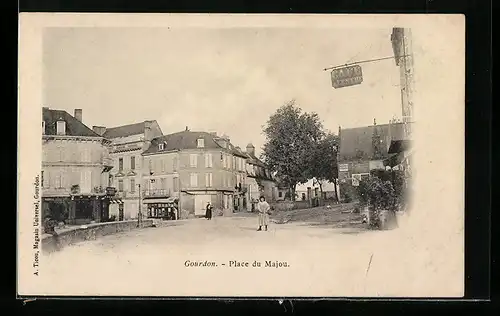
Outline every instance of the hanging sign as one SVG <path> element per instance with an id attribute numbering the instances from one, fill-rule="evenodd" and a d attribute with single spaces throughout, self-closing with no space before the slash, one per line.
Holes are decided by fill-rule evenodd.
<path id="1" fill-rule="evenodd" d="M 362 68 L 358 65 L 354 65 L 352 66 L 348 66 L 332 70 L 331 74 L 332 84 L 333 88 L 339 88 L 351 86 L 361 84 L 363 81 Z"/>

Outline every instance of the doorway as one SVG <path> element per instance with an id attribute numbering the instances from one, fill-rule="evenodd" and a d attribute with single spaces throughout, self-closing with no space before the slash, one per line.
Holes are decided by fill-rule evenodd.
<path id="1" fill-rule="evenodd" d="M 120 203 L 119 205 L 118 203 L 118 209 L 119 217 L 118 215 L 119 219 L 117 220 L 122 221 L 124 220 L 124 204 Z"/>

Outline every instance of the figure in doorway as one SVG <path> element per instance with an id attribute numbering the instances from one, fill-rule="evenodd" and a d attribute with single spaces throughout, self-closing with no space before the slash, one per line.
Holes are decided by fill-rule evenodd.
<path id="1" fill-rule="evenodd" d="M 207 220 L 211 220 L 212 218 L 212 210 L 213 208 L 210 202 L 208 202 L 206 208 L 206 212 L 205 217 Z"/>
<path id="2" fill-rule="evenodd" d="M 264 226 L 266 231 L 268 230 L 269 220 L 270 210 L 271 210 L 270 206 L 266 201 L 264 196 L 261 196 L 257 205 L 257 209 L 259 213 L 259 226 L 258 231 L 262 231 L 262 226 Z"/>

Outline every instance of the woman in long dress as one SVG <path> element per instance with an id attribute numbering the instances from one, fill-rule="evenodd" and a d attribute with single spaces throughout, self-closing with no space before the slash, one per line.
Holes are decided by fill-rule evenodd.
<path id="1" fill-rule="evenodd" d="M 210 202 L 208 202 L 206 208 L 206 212 L 205 217 L 207 220 L 211 220 L 212 218 L 212 206 Z"/>
<path id="2" fill-rule="evenodd" d="M 268 230 L 269 221 L 270 205 L 265 201 L 265 197 L 261 196 L 257 205 L 257 207 L 259 214 L 259 226 L 258 231 L 262 231 L 262 226 L 264 226 L 266 231 Z"/>

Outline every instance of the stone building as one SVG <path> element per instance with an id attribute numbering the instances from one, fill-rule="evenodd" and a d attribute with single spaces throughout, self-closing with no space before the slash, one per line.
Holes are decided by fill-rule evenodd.
<path id="1" fill-rule="evenodd" d="M 107 195 L 112 191 L 108 182 L 109 172 L 113 167 L 107 148 L 109 141 L 86 126 L 82 121 L 82 109 L 75 109 L 73 116 L 65 111 L 51 109 L 44 107 L 42 111 L 42 169 L 41 173 L 42 191 L 42 212 L 59 221 L 63 221 L 67 224 L 75 224 L 88 223 L 92 221 L 99 222 L 108 218 L 109 204 L 118 202 Z"/>
<path id="2" fill-rule="evenodd" d="M 153 139 L 148 149 L 143 152 L 144 165 L 143 176 L 143 184 L 145 188 L 144 203 L 149 215 L 164 211 L 173 200 L 177 200 L 178 208 L 186 213 L 177 216 L 201 216 L 205 214 L 205 208 L 208 202 L 211 202 L 214 208 L 232 212 L 234 208 L 234 196 L 239 186 L 238 181 L 245 181 L 241 176 L 244 170 L 244 154 L 239 154 L 227 136 L 218 136 L 214 133 L 190 131 L 187 127 L 185 131 L 162 136 Z"/>
<path id="3" fill-rule="evenodd" d="M 111 205 L 110 214 L 115 216 L 117 220 L 123 220 L 134 219 L 138 217 L 140 207 L 141 191 L 146 188 L 139 186 L 142 182 L 143 169 L 142 152 L 148 148 L 153 138 L 163 135 L 160 127 L 155 120 L 151 120 L 138 123 L 109 128 L 98 126 L 93 126 L 93 131 L 111 141 L 109 148 L 110 156 L 112 159 L 114 168 L 110 171 L 109 185 L 117 188 L 117 196 L 121 198 L 123 204 Z"/>
<path id="4" fill-rule="evenodd" d="M 247 157 L 246 161 L 247 181 L 246 185 L 247 187 L 247 199 L 249 202 L 247 206 L 247 211 L 253 211 L 261 195 L 264 196 L 269 203 L 275 203 L 278 199 L 278 189 L 276 181 L 266 164 L 259 159 L 255 154 L 255 147 L 250 142 L 246 148 L 246 153 Z"/>
<path id="5" fill-rule="evenodd" d="M 339 139 L 340 137 L 338 158 L 339 182 L 341 188 L 339 194 L 341 198 L 353 187 L 358 186 L 359 182 L 370 177 L 370 171 L 376 169 L 385 169 L 393 157 L 389 150 L 390 145 L 396 140 L 404 138 L 405 124 L 397 122 L 392 122 L 389 124 L 383 124 L 377 125 L 375 121 L 373 126 L 339 129 Z"/>

